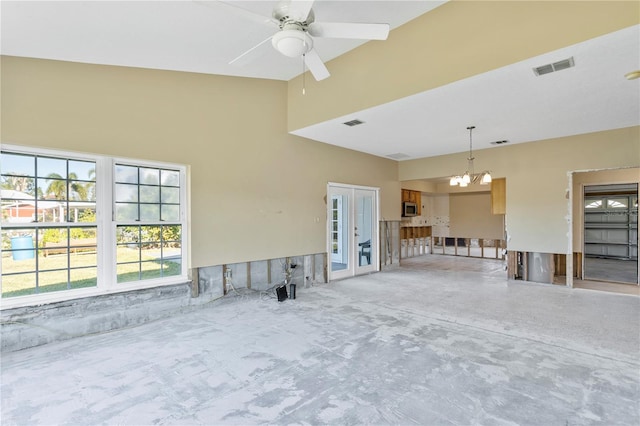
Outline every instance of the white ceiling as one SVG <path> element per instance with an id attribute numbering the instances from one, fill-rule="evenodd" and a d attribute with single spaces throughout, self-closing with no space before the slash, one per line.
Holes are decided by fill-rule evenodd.
<path id="1" fill-rule="evenodd" d="M 640 68 L 640 26 L 635 26 L 603 36 L 415 95 L 292 132 L 308 138 L 376 155 L 405 154 L 407 159 L 441 155 L 469 150 L 469 132 L 466 127 L 473 125 L 473 149 L 494 147 L 491 142 L 505 140 L 510 144 L 521 143 L 640 125 L 640 79 L 629 81 L 623 77 L 626 73 Z M 575 67 L 539 76 L 535 75 L 532 68 L 569 58 L 574 57 Z M 366 124 L 350 127 L 341 123 L 358 118 Z"/>
<path id="2" fill-rule="evenodd" d="M 230 65 L 229 62 L 278 31 L 278 27 L 245 16 L 239 7 L 269 18 L 278 1 L 200 0 L 150 1 L 1 1 L 1 53 L 8 55 L 102 64 L 283 80 L 287 81 L 302 73 L 302 60 L 284 56 L 274 50 L 270 43 L 266 43 L 243 60 Z M 317 22 L 354 22 L 389 23 L 393 29 L 444 3 L 444 1 L 333 1 L 317 0 L 313 6 Z M 321 58 L 326 62 L 362 44 L 367 41 L 316 38 L 313 45 Z"/>
<path id="3" fill-rule="evenodd" d="M 636 26 L 403 99 L 295 131 L 300 136 L 381 156 L 400 153 L 415 158 L 466 151 L 469 143 L 467 126 L 474 125 L 474 150 L 490 147 L 490 142 L 505 139 L 511 144 L 631 126 L 640 125 L 640 80 L 627 81 L 623 74 L 640 68 L 640 26 Z M 260 78 L 289 80 L 302 72 L 302 61 L 281 56 L 267 43 L 231 66 L 228 62 L 274 33 L 274 27 L 247 18 L 216 1 L 4 1 L 0 5 L 1 23 L 0 52 L 5 55 Z M 314 7 L 317 22 L 387 22 L 394 28 L 440 5 L 443 1 L 332 1 L 316 0 Z M 315 49 L 326 62 L 360 45 L 360 40 L 315 39 Z M 531 68 L 564 59 L 574 56 L 576 67 L 539 77 L 534 75 Z M 234 5 L 268 16 L 277 1 L 233 1 Z M 365 121 L 362 126 L 348 127 L 341 123 L 355 118 Z"/>

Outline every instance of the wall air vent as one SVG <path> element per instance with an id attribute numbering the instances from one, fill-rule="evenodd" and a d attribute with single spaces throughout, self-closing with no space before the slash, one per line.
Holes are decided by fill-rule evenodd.
<path id="1" fill-rule="evenodd" d="M 385 156 L 387 157 L 396 160 L 401 160 L 410 158 L 410 156 L 406 154 L 402 153 L 396 153 L 392 154 L 389 154 Z"/>
<path id="2" fill-rule="evenodd" d="M 342 123 L 344 124 L 351 127 L 359 125 L 364 123 L 363 121 L 356 119 Z"/>
<path id="3" fill-rule="evenodd" d="M 534 74 L 537 76 L 539 76 L 562 70 L 573 67 L 575 65 L 573 57 L 550 64 L 548 64 L 533 68 Z"/>
<path id="4" fill-rule="evenodd" d="M 490 144 L 495 145 L 500 145 L 508 143 L 508 140 L 498 140 L 500 141 L 496 141 L 490 142 Z"/>

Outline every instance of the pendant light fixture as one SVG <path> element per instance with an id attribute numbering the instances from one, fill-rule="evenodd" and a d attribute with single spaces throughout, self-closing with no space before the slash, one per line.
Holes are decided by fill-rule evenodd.
<path id="1" fill-rule="evenodd" d="M 470 184 L 480 183 L 482 185 L 486 185 L 492 182 L 492 178 L 489 171 L 484 171 L 478 174 L 474 173 L 474 160 L 472 148 L 472 132 L 475 126 L 470 126 L 466 128 L 469 130 L 469 149 L 468 166 L 466 172 L 462 175 L 452 176 L 450 179 L 450 186 L 455 186 L 466 187 Z"/>

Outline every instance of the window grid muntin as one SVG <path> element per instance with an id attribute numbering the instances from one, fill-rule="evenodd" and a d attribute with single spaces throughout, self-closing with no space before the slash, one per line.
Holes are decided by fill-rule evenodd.
<path id="1" fill-rule="evenodd" d="M 181 188 L 182 183 L 180 177 L 181 171 L 176 169 L 151 166 L 136 165 L 120 162 L 116 162 L 114 166 L 114 194 L 118 194 L 118 188 L 127 188 L 127 186 L 136 186 L 136 201 L 125 201 L 114 199 L 114 221 L 119 224 L 130 222 L 155 223 L 156 221 L 163 222 L 181 223 L 182 219 L 181 206 L 182 193 Z M 150 202 L 142 201 L 142 188 L 157 188 L 158 198 L 158 202 Z M 137 213 L 135 218 L 124 218 L 120 219 L 118 216 L 120 206 L 134 206 L 135 204 Z M 135 181 L 121 180 L 118 179 L 118 168 L 136 169 Z M 163 218 L 163 206 L 173 206 L 178 208 L 178 218 L 170 221 Z M 164 202 L 162 188 L 176 189 L 178 191 L 177 202 Z M 158 216 L 157 220 L 148 219 L 142 218 L 143 206 L 157 207 Z M 158 184 L 145 183 L 144 176 L 142 174 L 149 170 L 153 170 L 157 172 L 158 178 Z M 162 179 L 163 172 L 178 175 L 178 181 L 176 185 L 167 184 L 163 184 Z M 124 178 L 132 176 L 130 174 Z"/>
<path id="2" fill-rule="evenodd" d="M 137 165 L 117 161 L 114 165 L 114 193 L 135 193 L 135 200 L 114 199 L 114 214 L 116 246 L 116 283 L 120 284 L 131 281 L 130 274 L 136 273 L 138 281 L 179 275 L 183 269 L 184 247 L 182 197 L 183 171 L 176 168 L 151 165 Z M 122 251 L 134 247 L 137 251 L 135 259 L 122 260 Z M 135 206 L 136 218 L 122 217 L 120 209 Z M 177 228 L 179 239 L 165 239 L 165 229 Z M 152 259 L 146 258 L 142 253 L 150 253 L 152 248 L 158 250 L 159 256 Z M 154 190 L 157 201 L 150 201 L 146 198 L 147 188 Z M 134 238 L 125 239 L 120 230 L 131 233 L 132 228 L 136 230 Z M 148 239 L 146 235 L 151 235 L 153 229 L 158 229 L 159 239 Z M 166 244 L 176 244 L 170 255 L 166 254 Z M 173 216 L 166 217 L 165 209 L 173 210 Z M 134 192 L 126 187 L 136 187 Z M 178 191 L 172 195 L 170 191 Z M 135 266 L 135 270 L 128 269 Z M 174 255 L 177 249 L 178 255 Z M 122 188 L 121 192 L 117 188 Z"/>
<path id="3" fill-rule="evenodd" d="M 11 297 L 29 294 L 27 290 L 32 289 L 31 294 L 38 294 L 56 291 L 55 287 L 65 286 L 64 290 L 69 290 L 77 288 L 96 287 L 98 283 L 98 268 L 97 255 L 94 264 L 79 266 L 72 263 L 72 251 L 76 254 L 80 251 L 93 248 L 96 254 L 98 250 L 97 237 L 98 229 L 96 225 L 91 226 L 79 225 L 64 225 L 58 226 L 35 226 L 18 228 L 14 227 L 3 227 L 2 232 L 3 239 L 6 233 L 19 233 L 23 236 L 30 233 L 32 243 L 31 247 L 2 249 L 2 253 L 9 253 L 15 261 L 14 254 L 33 252 L 32 256 L 24 258 L 19 256 L 20 260 L 26 260 L 33 259 L 33 268 L 16 272 L 2 272 L 3 282 L 2 297 Z M 93 230 L 96 236 L 96 244 L 71 244 L 74 240 L 72 229 L 80 229 Z M 6 291 L 7 279 L 10 281 L 12 277 L 23 276 L 34 275 L 34 285 L 19 288 L 15 290 Z M 71 278 L 75 273 L 84 270 L 95 270 L 92 285 L 80 285 Z M 49 230 L 63 231 L 65 235 L 63 244 L 47 247 L 46 234 Z M 66 272 L 66 282 L 62 281 L 56 283 L 44 284 L 42 278 L 57 272 Z M 47 257 L 53 255 L 59 255 L 61 250 L 65 257 L 64 263 L 56 267 L 42 266 L 47 264 Z"/>
<path id="4" fill-rule="evenodd" d="M 181 271 L 184 254 L 183 247 L 183 228 L 182 224 L 178 224 L 158 223 L 159 224 L 125 224 L 117 225 L 116 230 L 116 248 L 117 252 L 116 259 L 116 270 L 119 271 L 129 266 L 137 265 L 138 280 L 142 281 L 146 279 L 161 278 L 179 275 L 175 273 L 165 274 L 165 265 L 169 270 L 174 262 Z M 118 258 L 119 253 L 117 249 L 132 249 L 134 245 L 137 252 L 137 260 L 120 261 Z M 143 277 L 143 273 L 149 270 L 144 270 L 144 266 L 152 264 L 154 262 L 159 262 L 159 268 L 157 268 L 160 272 L 158 277 Z M 166 244 L 176 244 L 179 255 L 177 261 L 169 260 L 170 257 L 176 257 L 176 254 L 165 256 Z M 152 259 L 143 259 L 143 251 L 146 249 L 158 249 L 160 254 L 159 257 Z M 130 233 L 132 228 L 136 229 L 135 238 L 129 238 L 128 240 L 120 241 L 120 233 L 117 229 L 124 229 L 121 231 Z M 169 232 L 170 228 L 176 228 L 179 234 L 177 239 L 166 239 L 164 230 Z M 157 227 L 159 239 L 151 239 L 146 236 L 151 235 Z M 119 272 L 116 279 L 117 283 L 129 282 L 131 280 L 121 280 Z M 147 233 L 142 231 L 147 229 Z"/>
<path id="5" fill-rule="evenodd" d="M 176 224 L 181 228 L 181 240 L 180 253 L 176 261 L 178 266 L 175 277 L 181 279 L 186 278 L 186 241 L 187 237 L 184 219 L 185 215 L 184 205 L 186 198 L 184 191 L 185 179 L 185 166 L 167 163 L 148 162 L 144 160 L 118 159 L 89 154 L 77 154 L 60 151 L 3 144 L 2 155 L 10 155 L 20 159 L 25 159 L 31 168 L 26 174 L 32 177 L 30 182 L 26 182 L 34 189 L 29 199 L 35 203 L 37 191 L 35 164 L 35 157 L 63 158 L 70 165 L 68 170 L 77 170 L 77 175 L 84 176 L 86 171 L 85 163 L 90 162 L 94 170 L 89 179 L 80 179 L 84 182 L 92 182 L 92 187 L 87 198 L 94 201 L 95 217 L 94 222 L 64 223 L 57 222 L 53 223 L 37 222 L 45 226 L 58 226 L 62 224 L 69 227 L 85 226 L 89 224 L 102 230 L 100 239 L 97 243 L 98 253 L 94 254 L 98 264 L 97 272 L 98 288 L 94 291 L 79 293 L 54 292 L 45 298 L 38 297 L 16 300 L 7 299 L 3 307 L 26 306 L 32 301 L 59 301 L 71 299 L 80 294 L 102 294 L 115 284 L 115 224 L 107 209 L 114 204 L 114 194 L 111 190 L 114 184 L 113 167 L 114 162 L 134 164 L 144 167 L 149 166 L 166 171 L 171 169 L 170 176 L 161 176 L 162 187 L 176 187 L 179 192 L 178 202 L 174 203 L 177 214 L 175 222 L 164 221 L 164 225 Z M 132 283 L 121 289 L 145 288 L 164 284 L 157 280 Z M 2 223 L 0 228 L 17 228 L 33 225 L 22 223 L 7 223 L 1 218 Z M 71 279 L 74 280 L 75 271 L 83 269 L 79 267 L 71 270 Z M 11 173 L 3 173 L 8 176 L 24 177 L 22 175 Z M 73 193 L 67 200 L 70 205 L 74 197 Z M 67 214 L 65 219 L 70 219 L 73 215 Z M 167 283 L 175 282 L 175 280 L 163 281 Z M 18 167 L 21 171 L 25 167 Z M 23 197 L 16 197 L 23 201 Z M 79 164 L 73 163 L 79 160 Z M 30 282 L 35 282 L 35 278 Z"/>
<path id="6" fill-rule="evenodd" d="M 22 192 L 32 197 L 28 198 L 3 198 L 3 200 L 12 201 L 30 201 L 34 203 L 35 218 L 35 222 L 45 222 L 37 213 L 44 204 L 53 201 L 48 197 L 49 193 L 45 194 L 45 183 L 49 182 L 46 186 L 48 190 L 54 182 L 64 182 L 64 197 L 60 198 L 54 198 L 53 202 L 58 202 L 63 206 L 65 213 L 65 220 L 59 223 L 72 222 L 70 214 L 72 210 L 70 207 L 72 203 L 80 201 L 91 202 L 95 202 L 95 193 L 91 200 L 77 200 L 71 197 L 73 186 L 72 182 L 79 184 L 78 188 L 90 184 L 94 185 L 94 193 L 96 180 L 88 178 L 85 179 L 77 177 L 74 172 L 70 172 L 69 167 L 69 163 L 81 163 L 92 164 L 94 171 L 97 163 L 93 160 L 54 156 L 53 155 L 20 153 L 8 151 L 2 151 L 2 156 L 29 158 L 33 164 L 33 174 L 17 174 L 14 172 L 2 172 L 1 177 L 3 183 L 9 178 L 15 178 L 28 179 L 32 180 L 32 188 L 33 194 L 13 188 L 16 191 Z M 52 172 L 46 175 L 41 172 L 41 161 L 56 161 L 64 163 L 64 176 L 57 174 L 60 177 L 51 177 Z M 43 207 L 45 216 L 47 208 Z M 76 177 L 71 177 L 73 173 Z M 43 182 L 42 187 L 40 182 Z"/>

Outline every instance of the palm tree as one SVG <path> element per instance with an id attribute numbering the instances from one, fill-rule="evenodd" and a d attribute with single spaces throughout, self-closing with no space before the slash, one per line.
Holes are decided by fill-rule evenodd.
<path id="1" fill-rule="evenodd" d="M 68 176 L 68 180 L 56 173 L 51 173 L 47 176 L 47 180 L 50 181 L 46 191 L 46 194 L 57 200 L 62 200 L 67 199 L 67 181 L 71 181 L 70 186 L 69 184 L 70 190 L 69 199 L 87 200 L 87 188 L 81 183 L 76 181 L 77 175 L 72 171 Z"/>
<path id="2" fill-rule="evenodd" d="M 87 200 L 95 200 L 95 189 L 96 171 L 95 167 L 91 168 L 88 172 L 88 179 L 90 182 L 85 183 L 85 187 L 87 191 Z"/>
<path id="3" fill-rule="evenodd" d="M 16 174 L 2 176 L 2 181 L 0 185 L 2 189 L 13 190 L 33 195 L 34 183 L 34 179 L 27 176 L 20 175 Z"/>
<path id="4" fill-rule="evenodd" d="M 87 196 L 87 187 L 83 184 L 79 182 L 75 181 L 73 181 L 70 186 L 71 192 L 71 194 L 75 194 L 76 195 L 78 200 L 85 201 L 88 199 Z M 70 173 L 70 178 L 75 178 L 75 176 L 72 177 L 71 175 L 74 175 L 74 173 Z"/>
<path id="5" fill-rule="evenodd" d="M 60 175 L 56 173 L 50 173 L 47 177 L 47 181 L 49 181 L 45 196 L 47 198 L 52 198 L 58 200 L 62 200 L 66 199 L 67 189 L 67 183 L 65 179 Z"/>

